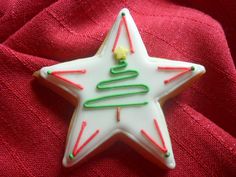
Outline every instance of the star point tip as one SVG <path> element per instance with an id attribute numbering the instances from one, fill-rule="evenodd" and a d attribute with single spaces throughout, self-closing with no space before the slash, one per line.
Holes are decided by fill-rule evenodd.
<path id="1" fill-rule="evenodd" d="M 197 64 L 191 67 L 194 67 L 194 70 L 190 69 L 193 71 L 195 71 L 200 74 L 204 74 L 206 71 L 205 67 L 201 65 Z"/>
<path id="2" fill-rule="evenodd" d="M 206 70 L 204 66 L 200 65 L 201 66 L 202 74 L 206 73 Z"/>
<path id="3" fill-rule="evenodd" d="M 123 13 L 127 15 L 129 12 L 130 11 L 126 8 L 122 8 L 120 11 L 121 16 Z"/>

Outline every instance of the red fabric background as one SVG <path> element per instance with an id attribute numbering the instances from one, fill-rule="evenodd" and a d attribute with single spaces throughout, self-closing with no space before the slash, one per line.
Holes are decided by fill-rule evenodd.
<path id="1" fill-rule="evenodd" d="M 66 0 L 39 0 L 35 1 L 27 0 L 2 0 L 0 4 L 0 111 L 0 176 L 50 176 L 93 176 L 170 176 L 174 177 L 197 176 L 231 176 L 236 175 L 236 74 L 234 62 L 236 58 L 236 4 L 234 0 L 223 1 L 193 0 L 131 1 L 118 2 L 109 0 L 84 1 Z M 87 57 L 95 54 L 113 23 L 117 14 L 122 7 L 128 7 L 139 29 L 150 56 L 162 57 L 198 63 L 206 67 L 207 73 L 196 83 L 177 97 L 168 101 L 165 105 L 164 109 L 176 159 L 177 166 L 175 170 L 163 170 L 144 159 L 125 144 L 118 142 L 102 153 L 94 157 L 80 166 L 68 169 L 63 168 L 61 162 L 63 156 L 66 136 L 68 127 L 74 108 L 62 98 L 43 86 L 33 79 L 32 73 L 44 66 L 70 60 L 74 58 Z"/>

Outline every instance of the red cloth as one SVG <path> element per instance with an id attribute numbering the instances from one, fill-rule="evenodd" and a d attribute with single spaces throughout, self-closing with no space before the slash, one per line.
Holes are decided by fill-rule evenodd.
<path id="1" fill-rule="evenodd" d="M 0 1 L 0 108 L 0 176 L 48 176 L 52 177 L 57 176 L 110 176 L 170 176 L 174 177 L 205 176 L 231 176 L 236 175 L 236 107 L 236 73 L 233 56 L 236 60 L 236 4 L 234 0 L 222 1 L 199 0 L 183 1 L 177 0 L 127 1 L 120 2 L 108 0 L 86 1 L 64 0 L 37 0 L 37 2 L 29 0 L 12 0 L 10 1 Z M 74 108 L 62 98 L 33 79 L 32 73 L 42 67 L 75 58 L 87 57 L 95 54 L 113 23 L 116 16 L 122 7 L 128 7 L 139 29 L 150 56 L 154 56 L 199 63 L 206 67 L 207 73 L 191 87 L 175 98 L 168 101 L 164 106 L 164 110 L 172 142 L 177 165 L 175 170 L 163 170 L 149 162 L 126 145 L 118 142 L 104 152 L 92 158 L 80 166 L 67 169 L 63 168 L 61 161 L 63 156 L 67 131 Z"/>

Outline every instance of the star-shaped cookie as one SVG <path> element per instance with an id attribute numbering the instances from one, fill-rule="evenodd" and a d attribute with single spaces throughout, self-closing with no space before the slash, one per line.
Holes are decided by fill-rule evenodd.
<path id="1" fill-rule="evenodd" d="M 170 139 L 163 112 L 161 106 L 166 99 L 176 94 L 185 86 L 203 74 L 205 70 L 203 66 L 191 63 L 170 60 L 159 58 L 155 58 L 148 56 L 146 49 L 136 26 L 128 10 L 123 8 L 118 15 L 116 21 L 99 50 L 93 57 L 79 59 L 43 68 L 34 74 L 46 83 L 52 88 L 73 102 L 76 107 L 71 122 L 66 143 L 66 148 L 63 160 L 64 166 L 69 167 L 104 149 L 118 139 L 124 141 L 135 149 L 145 157 L 153 162 L 172 169 L 175 167 L 175 162 Z"/>

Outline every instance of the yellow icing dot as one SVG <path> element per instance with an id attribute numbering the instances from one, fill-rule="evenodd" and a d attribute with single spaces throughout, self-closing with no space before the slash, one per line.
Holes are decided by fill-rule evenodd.
<path id="1" fill-rule="evenodd" d="M 126 59 L 126 56 L 128 52 L 128 49 L 124 47 L 117 47 L 114 52 L 114 55 L 115 59 L 119 60 L 123 60 Z"/>

